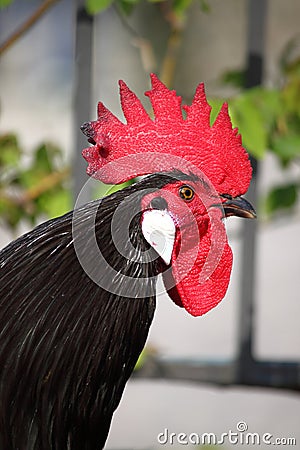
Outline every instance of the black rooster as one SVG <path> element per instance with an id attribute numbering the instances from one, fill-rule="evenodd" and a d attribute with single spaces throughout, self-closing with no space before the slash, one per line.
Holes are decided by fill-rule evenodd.
<path id="1" fill-rule="evenodd" d="M 104 447 L 113 413 L 119 403 L 126 383 L 145 344 L 155 309 L 155 288 L 157 275 L 163 272 L 166 287 L 174 301 L 194 315 L 200 315 L 215 306 L 223 297 L 227 288 L 231 267 L 231 252 L 226 240 L 215 270 L 203 286 L 203 303 L 194 284 L 195 270 L 180 278 L 175 270 L 178 253 L 186 235 L 189 240 L 189 224 L 179 205 L 190 208 L 196 219 L 201 240 L 195 260 L 196 273 L 200 273 L 204 263 L 201 254 L 205 256 L 211 237 L 210 217 L 196 194 L 198 184 L 206 189 L 206 181 L 195 174 L 175 170 L 150 175 L 137 183 L 102 199 L 88 203 L 75 211 L 44 223 L 7 246 L 0 255 L 0 450 L 96 450 Z M 249 203 L 230 192 L 212 200 L 211 206 L 221 223 L 222 217 L 233 214 L 245 217 L 254 217 L 255 213 Z M 162 247 L 156 234 L 159 229 L 164 239 Z M 116 212 L 121 220 L 114 223 Z"/>

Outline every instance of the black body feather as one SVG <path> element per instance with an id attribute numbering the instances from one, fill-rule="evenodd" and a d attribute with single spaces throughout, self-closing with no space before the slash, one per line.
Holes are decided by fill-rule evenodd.
<path id="1" fill-rule="evenodd" d="M 97 450 L 104 447 L 113 413 L 118 405 L 126 383 L 144 346 L 155 309 L 155 297 L 153 293 L 155 278 L 162 270 L 163 263 L 145 241 L 140 229 L 140 202 L 144 189 L 156 190 L 174 179 L 165 175 L 153 175 L 138 183 L 98 201 L 92 202 L 80 208 L 74 217 L 72 212 L 61 217 L 48 221 L 9 245 L 0 254 L 0 450 Z M 87 276 L 76 256 L 71 221 L 75 222 L 77 244 L 97 275 L 102 272 L 96 248 L 89 241 L 90 216 L 96 216 L 94 227 L 98 245 L 104 257 L 118 272 L 135 277 L 131 282 L 132 298 L 111 293 L 98 285 Z M 130 224 L 129 239 L 125 243 L 125 252 L 128 245 L 128 258 L 119 254 L 114 245 L 111 234 L 111 223 L 115 210 L 119 205 L 125 220 L 135 207 L 138 211 Z M 142 284 L 145 292 L 139 298 L 135 291 L 135 280 Z M 148 260 L 142 257 L 145 248 L 152 257 Z M 105 269 L 102 274 L 105 283 Z M 122 222 L 118 229 L 122 232 Z"/>

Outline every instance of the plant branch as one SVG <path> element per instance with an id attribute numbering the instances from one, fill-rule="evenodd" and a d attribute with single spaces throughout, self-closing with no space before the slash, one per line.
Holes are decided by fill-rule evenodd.
<path id="1" fill-rule="evenodd" d="M 67 167 L 66 169 L 59 171 L 51 173 L 43 178 L 38 184 L 28 189 L 22 196 L 21 203 L 31 201 L 35 199 L 45 192 L 53 188 L 69 176 L 70 171 Z"/>
<path id="2" fill-rule="evenodd" d="M 51 173 L 42 178 L 40 182 L 24 191 L 16 193 L 7 193 L 4 189 L 0 190 L 0 197 L 2 201 L 4 200 L 9 205 L 17 205 L 21 206 L 31 202 L 37 198 L 42 194 L 53 188 L 58 185 L 67 178 L 70 174 L 70 169 L 68 168 L 63 169 L 63 170 Z"/>
<path id="3" fill-rule="evenodd" d="M 168 87 L 172 88 L 174 80 L 175 73 L 178 60 L 178 55 L 181 44 L 182 38 L 182 30 L 177 29 L 173 29 L 168 39 L 167 48 L 165 56 L 162 65 L 160 76 L 161 81 Z"/>
<path id="4" fill-rule="evenodd" d="M 154 52 L 153 47 L 149 39 L 146 39 L 141 36 L 128 22 L 117 6 L 116 2 L 113 3 L 116 13 L 122 25 L 129 33 L 132 37 L 132 44 L 139 50 L 142 64 L 144 69 L 146 73 L 154 71 L 157 64 Z"/>
<path id="5" fill-rule="evenodd" d="M 179 59 L 179 53 L 182 41 L 183 33 L 185 26 L 186 22 L 184 17 L 181 17 L 176 14 L 175 13 L 168 2 L 163 2 L 161 5 L 161 9 L 162 13 L 166 20 L 170 25 L 170 34 L 167 42 L 167 46 L 165 55 L 163 60 L 162 67 L 160 75 L 161 80 L 167 87 L 172 88 L 174 80 L 176 68 L 177 63 Z"/>
<path id="6" fill-rule="evenodd" d="M 40 19 L 42 15 L 43 15 L 47 12 L 49 8 L 60 0 L 45 0 L 34 12 L 12 35 L 8 37 L 8 38 L 4 43 L 0 45 L 0 56 L 14 44 L 18 40 Z"/>

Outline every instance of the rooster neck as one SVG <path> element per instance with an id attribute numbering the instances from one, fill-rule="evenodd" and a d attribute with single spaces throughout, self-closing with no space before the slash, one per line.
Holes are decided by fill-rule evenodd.
<path id="1" fill-rule="evenodd" d="M 12 243 L 0 253 L 0 447 L 9 450 L 25 448 L 29 450 L 94 450 L 104 447 L 113 413 L 119 403 L 126 383 L 145 344 L 155 309 L 155 288 L 157 275 L 162 271 L 163 262 L 143 237 L 140 224 L 141 200 L 146 191 L 152 192 L 175 180 L 171 173 L 151 176 L 100 201 L 91 202 L 75 211 L 41 225 Z M 112 277 L 107 267 L 114 271 Z"/>
<path id="2" fill-rule="evenodd" d="M 132 259 L 124 265 L 124 259 L 117 256 L 112 249 L 111 225 L 112 215 L 125 194 L 120 192 L 99 202 L 93 202 L 82 207 L 79 214 L 75 216 L 71 213 L 43 224 L 11 244 L 0 253 L 1 282 L 0 287 L 0 424 L 0 447 L 9 450 L 19 448 L 48 450 L 52 449 L 93 450 L 104 445 L 108 432 L 112 415 L 119 403 L 125 385 L 145 344 L 155 309 L 155 295 L 145 295 L 141 298 L 118 295 L 96 284 L 83 269 L 75 251 L 74 241 L 85 250 L 84 256 L 91 262 L 92 271 L 101 272 L 96 248 L 90 247 L 88 224 L 90 216 L 96 213 L 95 231 L 97 241 L 105 259 L 118 271 L 127 276 L 131 275 L 135 277 L 131 284 L 133 290 L 140 277 L 145 279 L 145 294 L 154 292 L 156 277 L 160 269 L 158 262 L 141 263 L 137 261 L 138 256 L 148 245 L 138 230 L 138 215 L 130 227 Z M 72 235 L 72 223 L 78 221 L 77 236 Z"/>

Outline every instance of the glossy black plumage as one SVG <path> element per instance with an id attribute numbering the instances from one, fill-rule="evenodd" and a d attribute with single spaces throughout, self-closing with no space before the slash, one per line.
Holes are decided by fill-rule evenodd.
<path id="1" fill-rule="evenodd" d="M 140 211 L 131 222 L 129 235 L 132 242 L 125 241 L 125 252 L 127 244 L 129 260 L 115 249 L 111 234 L 111 220 L 118 205 L 125 220 L 135 207 L 138 211 L 144 189 L 155 190 L 174 180 L 171 176 L 154 174 L 138 183 L 103 199 L 82 206 L 73 218 L 72 212 L 43 224 L 6 247 L 0 254 L 0 450 L 97 450 L 103 447 L 107 437 L 112 415 L 119 402 L 125 385 L 144 346 L 155 309 L 154 287 L 157 274 L 163 269 L 163 263 L 145 241 L 140 229 Z M 96 212 L 95 228 L 97 241 L 103 255 L 116 270 L 129 276 L 134 276 L 138 282 L 143 278 L 143 298 L 131 298 L 111 293 L 95 284 L 84 272 L 75 254 L 72 233 L 72 220 L 76 222 L 76 242 L 87 260 L 91 262 L 96 275 L 102 272 L 96 249 L 89 242 L 90 217 Z M 148 249 L 151 261 L 141 255 L 144 249 Z M 129 287 L 135 296 L 135 280 Z M 122 222 L 118 229 L 122 232 Z"/>

